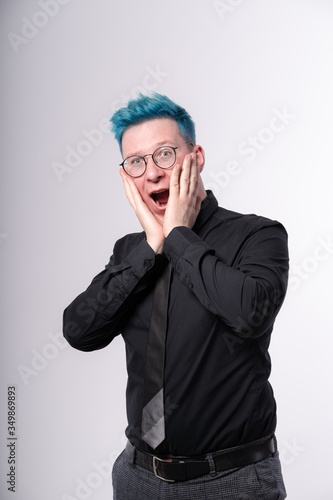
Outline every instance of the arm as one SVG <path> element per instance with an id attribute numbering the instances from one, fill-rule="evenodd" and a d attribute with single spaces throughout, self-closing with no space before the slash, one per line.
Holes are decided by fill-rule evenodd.
<path id="1" fill-rule="evenodd" d="M 147 289 L 154 280 L 154 275 L 160 272 L 161 266 L 165 265 L 165 260 L 156 256 L 154 252 L 144 239 L 144 234 L 124 238 L 115 244 L 114 253 L 105 269 L 94 278 L 87 290 L 79 295 L 65 310 L 63 328 L 64 336 L 71 345 L 79 350 L 88 351 L 102 348 L 109 344 L 115 336 L 119 334 L 122 322 L 128 313 L 133 304 L 138 302 L 142 294 L 146 293 Z"/>
<path id="2" fill-rule="evenodd" d="M 189 287 L 201 303 L 214 314 L 220 317 L 225 324 L 237 334 L 243 337 L 257 337 L 261 335 L 271 327 L 284 299 L 287 285 L 288 261 L 287 235 L 284 229 L 280 224 L 272 222 L 263 225 L 245 236 L 238 248 L 223 252 L 223 247 L 227 244 L 223 229 L 218 239 L 214 244 L 214 248 L 188 228 L 180 227 L 173 230 L 166 239 L 164 248 L 166 255 L 171 262 L 181 281 Z M 231 252 L 235 253 L 234 258 L 230 257 Z M 226 252 L 230 256 L 228 261 Z"/>
<path id="3" fill-rule="evenodd" d="M 286 280 L 288 268 L 287 234 L 280 224 L 269 221 L 262 222 L 255 230 L 243 227 L 245 238 L 240 237 L 234 248 L 230 248 L 225 252 L 227 236 L 222 228 L 217 240 L 212 247 L 191 230 L 199 212 L 201 202 L 206 195 L 200 175 L 204 159 L 199 146 L 197 154 L 190 154 L 185 157 L 182 167 L 175 167 L 170 178 L 170 195 L 162 227 L 164 238 L 163 245 L 165 253 L 182 281 L 189 286 L 202 304 L 214 314 L 220 317 L 227 326 L 236 333 L 245 337 L 256 337 L 264 333 L 272 325 L 286 293 Z M 127 189 L 128 197 L 140 221 L 145 229 L 144 210 L 148 210 L 131 181 L 129 193 Z M 238 257 L 230 260 L 230 255 L 236 251 Z M 158 226 L 158 235 L 162 226 Z"/>
<path id="4" fill-rule="evenodd" d="M 106 269 L 94 278 L 90 286 L 67 307 L 64 313 L 64 336 L 73 347 L 85 351 L 103 348 L 110 343 L 115 336 L 119 334 L 122 321 L 128 314 L 132 305 L 137 304 L 142 294 L 146 293 L 149 287 L 166 263 L 165 255 L 161 256 L 165 239 L 164 228 L 160 221 L 155 218 L 143 201 L 132 179 L 127 176 L 121 171 L 126 195 L 136 214 L 145 232 L 136 236 L 136 241 L 126 236 L 116 244 L 113 255 Z M 198 195 L 199 185 L 203 187 L 198 181 L 199 169 L 195 155 L 187 155 L 183 168 L 174 170 L 170 187 L 171 199 L 168 221 L 169 229 L 178 224 L 193 225 L 200 207 L 201 200 Z M 201 189 L 201 195 L 206 193 Z"/>
<path id="5" fill-rule="evenodd" d="M 188 155 L 185 159 L 182 169 L 174 169 L 170 181 L 170 196 L 165 215 L 163 227 L 165 238 L 164 251 L 180 278 L 195 294 L 200 302 L 215 315 L 219 316 L 230 329 L 242 337 L 258 337 L 267 331 L 272 325 L 285 297 L 289 262 L 287 243 L 287 233 L 281 224 L 258 217 L 252 226 L 244 224 L 238 230 L 242 235 L 230 245 L 224 228 L 220 228 L 220 235 L 215 235 L 213 244 L 209 244 L 191 230 L 198 214 L 201 202 L 206 195 L 200 175 L 204 160 L 200 146 L 196 155 Z"/>

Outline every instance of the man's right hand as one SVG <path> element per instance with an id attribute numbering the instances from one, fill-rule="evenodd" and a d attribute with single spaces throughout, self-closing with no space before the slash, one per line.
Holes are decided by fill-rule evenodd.
<path id="1" fill-rule="evenodd" d="M 120 173 L 122 178 L 127 198 L 132 206 L 141 225 L 146 234 L 147 242 L 156 253 L 162 253 L 165 239 L 163 232 L 163 227 L 159 221 L 155 217 L 144 202 L 132 178 L 126 175 L 126 174 L 121 168 Z"/>

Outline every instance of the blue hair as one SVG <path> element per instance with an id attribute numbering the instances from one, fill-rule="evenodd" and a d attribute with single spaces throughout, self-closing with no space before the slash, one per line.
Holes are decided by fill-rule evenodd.
<path id="1" fill-rule="evenodd" d="M 115 138 L 118 142 L 121 152 L 122 148 L 121 142 L 124 133 L 131 125 L 136 125 L 149 120 L 159 118 L 170 118 L 176 121 L 179 127 L 181 134 L 185 141 L 195 143 L 195 126 L 192 119 L 186 110 L 173 102 L 166 96 L 154 92 L 151 96 L 146 96 L 140 93 L 138 98 L 129 101 L 126 107 L 121 108 L 114 113 L 110 120 L 112 125 L 111 129 L 115 136 Z"/>

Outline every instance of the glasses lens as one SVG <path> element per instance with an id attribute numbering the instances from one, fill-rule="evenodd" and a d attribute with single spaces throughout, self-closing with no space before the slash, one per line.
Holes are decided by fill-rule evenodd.
<path id="1" fill-rule="evenodd" d="M 157 165 L 162 168 L 169 168 L 174 164 L 176 156 L 174 151 L 172 148 L 168 147 L 161 147 L 154 152 L 153 157 L 154 160 Z"/>
<path id="2" fill-rule="evenodd" d="M 144 158 L 143 158 L 139 156 L 133 156 L 126 158 L 123 164 L 125 170 L 130 176 L 135 177 L 141 176 L 145 170 L 145 163 Z"/>

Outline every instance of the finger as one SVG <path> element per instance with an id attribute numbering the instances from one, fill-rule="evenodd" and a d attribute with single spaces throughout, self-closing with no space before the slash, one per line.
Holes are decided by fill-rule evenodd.
<path id="1" fill-rule="evenodd" d="M 120 172 L 120 176 L 121 175 L 124 187 L 127 198 L 132 207 L 135 209 L 135 204 L 132 192 L 131 187 L 128 181 L 128 179 L 125 173 L 121 170 Z"/>
<path id="2" fill-rule="evenodd" d="M 169 201 L 171 200 L 179 197 L 179 190 L 181 171 L 181 167 L 177 165 L 173 169 L 170 177 L 169 192 Z"/>
<path id="3" fill-rule="evenodd" d="M 198 186 L 198 190 L 196 196 L 196 208 L 199 212 L 201 205 L 202 201 L 206 198 L 207 194 L 199 171 Z"/>
<path id="4" fill-rule="evenodd" d="M 136 212 L 144 205 L 141 195 L 138 190 L 137 187 L 134 182 L 133 179 L 129 178 L 130 179 L 126 179 L 127 188 L 129 193 L 129 195 L 133 203 L 133 205 L 132 205 Z"/>
<path id="5" fill-rule="evenodd" d="M 194 156 L 191 164 L 190 179 L 189 188 L 190 194 L 194 196 L 198 193 L 199 183 L 200 174 L 199 170 L 199 166 L 198 157 L 196 153 L 194 153 Z"/>
<path id="6" fill-rule="evenodd" d="M 179 189 L 181 198 L 182 197 L 186 197 L 188 194 L 190 185 L 191 167 L 193 159 L 192 154 L 187 154 L 184 159 L 180 177 L 180 185 Z"/>
<path id="7" fill-rule="evenodd" d="M 198 176 L 198 165 L 197 158 L 195 153 L 190 153 L 189 157 L 187 162 L 184 162 L 184 170 L 182 174 L 181 183 L 181 194 L 187 197 L 195 197 L 197 192 Z"/>

